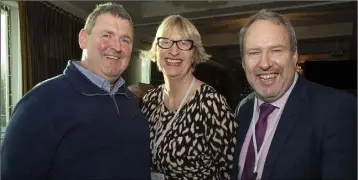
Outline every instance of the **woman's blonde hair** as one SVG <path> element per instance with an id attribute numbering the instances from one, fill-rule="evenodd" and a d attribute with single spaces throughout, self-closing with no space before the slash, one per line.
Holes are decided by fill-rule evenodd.
<path id="1" fill-rule="evenodd" d="M 160 37 L 176 28 L 181 34 L 182 38 L 185 39 L 190 39 L 194 41 L 193 49 L 192 62 L 192 67 L 195 68 L 199 63 L 207 61 L 212 56 L 206 53 L 202 43 L 201 36 L 198 31 L 196 27 L 186 18 L 185 18 L 180 15 L 170 15 L 165 18 L 159 26 L 154 40 L 152 44 L 151 49 L 148 51 L 142 51 L 141 54 L 141 58 L 144 58 L 149 59 L 154 62 L 157 60 L 156 53 L 158 47 L 157 44 L 157 38 Z M 161 70 L 159 66 L 159 70 Z"/>

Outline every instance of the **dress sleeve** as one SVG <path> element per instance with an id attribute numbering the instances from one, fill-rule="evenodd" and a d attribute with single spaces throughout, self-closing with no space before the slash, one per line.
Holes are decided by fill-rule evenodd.
<path id="1" fill-rule="evenodd" d="M 233 167 L 233 159 L 234 151 L 236 143 L 236 135 L 237 125 L 234 116 L 231 112 L 231 110 L 227 103 L 226 99 L 220 94 L 215 92 L 213 93 L 208 93 L 205 101 L 203 102 L 206 107 L 205 110 L 209 127 L 207 133 L 208 140 L 212 149 L 213 155 L 216 163 L 216 167 L 219 175 L 219 179 L 225 180 L 230 178 L 231 171 Z"/>
<path id="2" fill-rule="evenodd" d="M 143 96 L 142 101 L 141 110 L 143 114 L 144 114 L 147 119 L 149 119 L 151 112 L 152 107 L 150 106 L 153 106 L 153 98 L 155 98 L 155 95 L 152 93 L 155 93 L 155 89 L 152 89 L 150 90 Z"/>

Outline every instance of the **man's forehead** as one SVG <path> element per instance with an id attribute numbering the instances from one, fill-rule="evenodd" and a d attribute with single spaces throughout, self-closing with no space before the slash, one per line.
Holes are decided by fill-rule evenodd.
<path id="1" fill-rule="evenodd" d="M 280 25 L 274 25 L 274 26 L 266 28 L 258 27 L 253 26 L 250 30 L 249 28 L 246 34 L 245 33 L 244 42 L 245 44 L 258 43 L 258 42 L 263 43 L 286 44 L 286 41 L 289 41 L 289 35 L 285 28 L 277 27 Z"/>
<path id="2" fill-rule="evenodd" d="M 123 21 L 127 21 L 128 22 L 128 26 L 126 27 L 122 25 L 119 25 L 112 21 L 104 20 L 106 21 L 99 21 L 94 25 L 93 29 L 100 32 L 106 31 L 114 33 L 118 31 L 118 30 L 123 33 L 128 27 L 128 32 L 126 32 L 127 35 L 132 37 L 133 35 L 133 28 L 130 24 L 126 19 L 122 19 Z"/>

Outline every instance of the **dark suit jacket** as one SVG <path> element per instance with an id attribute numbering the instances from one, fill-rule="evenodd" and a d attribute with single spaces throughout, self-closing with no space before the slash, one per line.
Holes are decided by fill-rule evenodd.
<path id="1" fill-rule="evenodd" d="M 300 75 L 296 84 L 288 98 L 269 150 L 263 170 L 262 179 L 302 180 L 309 179 L 321 179 L 340 180 L 357 179 L 357 103 L 355 97 L 337 90 L 308 81 Z M 238 172 L 238 162 L 241 149 L 252 118 L 254 100 L 253 96 L 249 96 L 243 103 L 237 114 L 238 129 L 237 142 L 234 159 L 234 165 L 231 180 L 237 180 Z"/>

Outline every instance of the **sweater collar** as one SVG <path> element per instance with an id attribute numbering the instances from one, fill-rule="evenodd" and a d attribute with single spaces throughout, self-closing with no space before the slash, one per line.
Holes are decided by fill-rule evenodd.
<path id="1" fill-rule="evenodd" d="M 73 62 L 77 60 L 69 60 L 63 74 L 67 77 L 75 89 L 80 93 L 84 95 L 92 96 L 97 95 L 109 95 L 111 94 L 107 91 L 101 88 L 95 84 L 82 73 L 80 71 L 77 67 L 76 68 Z M 112 94 L 114 94 L 123 95 L 129 98 L 128 94 L 130 93 L 128 88 L 124 85 L 123 85 L 119 87 L 117 91 Z"/>

